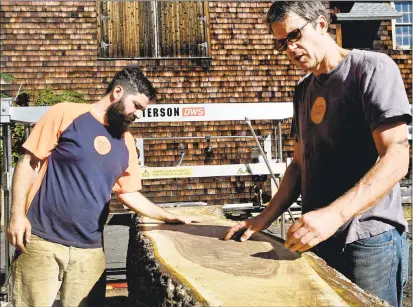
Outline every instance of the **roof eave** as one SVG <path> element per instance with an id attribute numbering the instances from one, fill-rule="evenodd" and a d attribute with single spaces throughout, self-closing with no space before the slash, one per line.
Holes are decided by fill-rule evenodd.
<path id="1" fill-rule="evenodd" d="M 397 16 L 396 15 L 390 16 L 358 16 L 350 15 L 347 13 L 338 13 L 337 15 L 336 13 L 337 19 L 337 21 L 361 21 L 366 20 L 364 21 L 383 20 L 389 20 L 396 19 L 401 17 L 401 15 Z"/>

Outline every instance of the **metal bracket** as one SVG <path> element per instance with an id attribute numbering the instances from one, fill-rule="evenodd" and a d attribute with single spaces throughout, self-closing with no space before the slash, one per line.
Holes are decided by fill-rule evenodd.
<path id="1" fill-rule="evenodd" d="M 111 17 L 110 16 L 106 16 L 102 14 L 103 15 L 100 15 L 101 20 L 104 21 L 111 19 Z"/>
<path id="2" fill-rule="evenodd" d="M 197 45 L 201 48 L 206 48 L 204 49 L 208 48 L 208 42 L 203 42 L 205 43 L 201 43 Z"/>
<path id="3" fill-rule="evenodd" d="M 100 48 L 104 49 L 109 47 L 111 44 L 112 43 L 107 43 L 103 41 L 101 41 L 101 45 Z"/>
<path id="4" fill-rule="evenodd" d="M 0 101 L 1 102 L 0 107 L 0 124 L 9 123 L 11 119 L 10 108 L 12 102 L 12 98 L 1 98 Z"/>

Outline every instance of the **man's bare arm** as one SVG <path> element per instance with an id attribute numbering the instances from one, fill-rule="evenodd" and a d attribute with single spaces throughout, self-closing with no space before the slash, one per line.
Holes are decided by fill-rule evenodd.
<path id="1" fill-rule="evenodd" d="M 378 201 L 390 191 L 396 183 L 404 177 L 408 171 L 409 159 L 409 147 L 407 139 L 407 128 L 405 122 L 395 122 L 381 125 L 373 132 L 373 138 L 380 158 L 377 162 L 356 185 L 328 206 L 305 214 L 292 225 L 287 234 L 286 247 L 289 247 L 291 251 L 298 251 L 302 252 L 309 249 L 332 236 L 336 231 L 350 219 L 359 215 L 376 205 Z"/>
<path id="2" fill-rule="evenodd" d="M 181 223 L 188 224 L 194 222 L 200 222 L 201 220 L 197 218 L 178 216 L 168 212 L 159 207 L 145 197 L 139 192 L 133 192 L 129 193 L 116 193 L 117 199 L 133 211 L 139 214 L 158 220 L 162 221 L 166 223 L 175 224 Z"/>
<path id="3" fill-rule="evenodd" d="M 36 169 L 40 161 L 33 155 L 29 152 L 27 150 L 17 164 L 14 172 L 12 186 L 12 195 L 11 216 L 8 227 L 8 237 L 10 244 L 22 250 L 24 250 L 25 243 L 29 243 L 31 232 L 31 226 L 26 216 L 26 207 L 28 195 L 36 174 Z"/>
<path id="4" fill-rule="evenodd" d="M 331 208 L 337 208 L 344 221 L 347 221 L 353 217 L 358 216 L 372 207 L 393 188 L 393 186 L 407 174 L 409 162 L 409 146 L 407 136 L 407 128 L 405 122 L 397 122 L 378 127 L 373 133 L 373 138 L 380 157 L 380 159 L 360 181 L 357 185 L 350 190 L 336 201 L 331 204 Z"/>

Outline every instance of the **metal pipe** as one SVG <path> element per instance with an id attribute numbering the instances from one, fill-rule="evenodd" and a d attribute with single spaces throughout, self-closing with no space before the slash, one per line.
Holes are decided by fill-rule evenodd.
<path id="1" fill-rule="evenodd" d="M 284 211 L 281 215 L 281 237 L 284 241 L 286 238 L 285 216 Z"/>
<path id="2" fill-rule="evenodd" d="M 278 141 L 278 131 L 277 133 L 278 121 L 276 120 L 274 121 L 276 125 L 274 128 L 274 137 L 275 153 L 275 157 L 274 157 L 277 161 L 279 156 Z"/>
<path id="3" fill-rule="evenodd" d="M 7 230 L 10 216 L 11 189 L 10 176 L 12 168 L 11 153 L 11 132 L 9 124 L 2 124 L 3 142 L 3 168 L 5 172 L 6 176 L 4 177 L 6 181 L 4 191 L 4 229 Z M 4 236 L 5 256 L 5 280 L 3 285 L 1 285 L 1 293 L 8 293 L 8 286 L 10 275 L 10 263 L 11 265 L 10 248 L 6 232 Z"/>
<path id="4" fill-rule="evenodd" d="M 263 157 L 266 165 L 270 173 L 273 180 L 277 187 L 278 190 L 279 188 L 279 186 L 277 182 L 276 178 L 268 160 L 261 146 L 249 119 L 247 118 L 249 117 L 245 117 L 245 120 L 250 130 Z M 287 210 L 293 222 L 295 221 L 295 220 L 290 209 L 288 207 Z"/>
<path id="5" fill-rule="evenodd" d="M 277 121 L 277 145 L 279 157 L 279 162 L 282 163 L 283 161 L 282 141 L 282 132 L 281 121 Z M 285 213 L 284 211 L 281 215 L 281 235 L 282 239 L 286 240 L 286 232 L 285 217 Z"/>
<path id="6" fill-rule="evenodd" d="M 283 158 L 282 145 L 282 134 L 281 123 L 282 122 L 278 121 L 278 146 L 279 156 L 280 162 L 283 162 Z"/>
<path id="7" fill-rule="evenodd" d="M 10 220 L 11 193 L 12 189 L 11 182 L 8 180 L 11 178 L 12 168 L 12 158 L 11 141 L 12 143 L 11 134 L 11 128 L 9 124 L 8 124 L 4 126 L 6 131 L 5 134 L 6 138 L 4 144 L 5 142 L 4 152 L 6 152 L 6 158 L 7 162 L 6 166 L 7 178 L 9 186 L 8 185 L 6 193 L 7 192 L 5 196 L 7 196 L 7 201 L 5 201 L 5 218 L 6 220 L 5 225 L 5 229 L 7 229 L 9 220 Z M 10 267 L 10 263 L 11 263 L 10 259 L 9 250 L 9 244 L 6 244 L 5 248 L 5 252 L 8 257 L 7 265 L 9 269 Z M 5 243 L 8 243 L 8 239 L 7 242 Z"/>
<path id="8" fill-rule="evenodd" d="M 185 154 L 185 152 L 181 152 L 180 156 L 180 160 L 178 162 L 176 166 L 181 166 L 181 164 L 183 161 Z"/>

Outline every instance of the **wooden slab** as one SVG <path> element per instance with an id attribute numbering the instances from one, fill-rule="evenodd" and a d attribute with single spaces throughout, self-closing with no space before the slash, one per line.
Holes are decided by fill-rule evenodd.
<path id="1" fill-rule="evenodd" d="M 281 240 L 262 233 L 255 234 L 251 239 L 245 242 L 221 240 L 230 225 L 235 223 L 221 217 L 220 208 L 216 206 L 168 209 L 175 213 L 189 215 L 199 215 L 203 217 L 203 222 L 199 224 L 183 225 L 168 225 L 144 218 L 131 229 L 127 265 L 130 306 L 310 306 L 353 306 L 356 302 L 358 306 L 385 306 L 381 301 L 371 296 L 330 268 L 334 273 L 315 269 L 315 267 L 327 267 L 324 262 L 313 254 L 306 256 L 291 252 L 284 248 Z M 339 278 L 329 278 L 336 273 Z M 341 284 L 346 288 L 340 291 Z M 347 284 L 342 282 L 343 277 Z"/>

